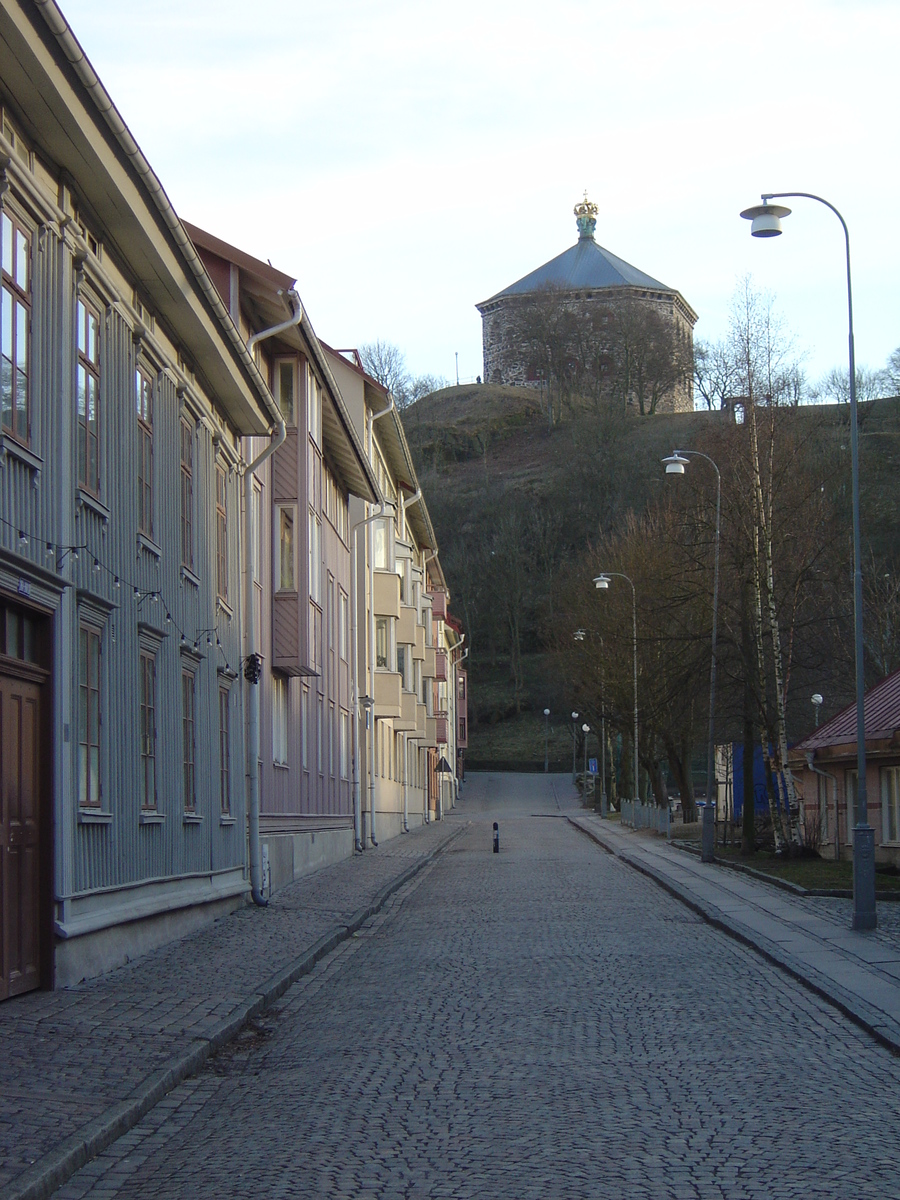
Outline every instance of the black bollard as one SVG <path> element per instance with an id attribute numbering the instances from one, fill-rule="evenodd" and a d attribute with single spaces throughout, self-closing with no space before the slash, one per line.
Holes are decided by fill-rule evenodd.
<path id="1" fill-rule="evenodd" d="M 493 853 L 499 853 L 499 829 L 498 822 L 493 822 Z"/>

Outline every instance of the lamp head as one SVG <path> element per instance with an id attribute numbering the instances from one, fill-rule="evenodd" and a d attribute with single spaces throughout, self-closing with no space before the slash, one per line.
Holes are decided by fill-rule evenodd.
<path id="1" fill-rule="evenodd" d="M 572 713 L 572 717 L 573 721 L 577 720 L 579 713 L 573 711 Z"/>
<path id="2" fill-rule="evenodd" d="M 589 732 L 591 727 L 587 724 L 583 724 L 582 726 L 582 730 L 585 734 Z"/>
<path id="3" fill-rule="evenodd" d="M 585 640 L 586 632 L 584 629 L 577 629 L 573 636 L 575 640 L 580 642 Z"/>
<path id="4" fill-rule="evenodd" d="M 751 235 L 755 237 L 773 237 L 781 234 L 781 220 L 790 215 L 792 209 L 782 206 L 765 202 L 761 205 L 755 205 L 742 211 L 740 216 L 751 221 Z"/>
<path id="5" fill-rule="evenodd" d="M 610 581 L 609 576 L 602 574 L 596 577 L 595 577 L 593 581 L 596 589 L 601 590 L 608 590 Z"/>
<path id="6" fill-rule="evenodd" d="M 677 451 L 674 451 L 672 455 L 664 458 L 661 460 L 666 466 L 666 474 L 683 475 L 685 466 L 688 465 L 689 460 Z"/>
<path id="7" fill-rule="evenodd" d="M 812 695 L 811 701 L 814 706 L 819 707 L 823 702 L 823 696 L 817 693 Z"/>
<path id="8" fill-rule="evenodd" d="M 550 714 L 550 709 L 546 707 L 543 711 L 543 715 L 548 718 Z"/>

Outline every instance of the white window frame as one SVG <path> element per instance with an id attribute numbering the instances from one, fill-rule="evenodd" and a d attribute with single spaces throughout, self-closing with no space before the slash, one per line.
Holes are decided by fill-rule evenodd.
<path id="1" fill-rule="evenodd" d="M 273 360 L 273 394 L 286 426 L 292 428 L 296 427 L 299 395 L 298 380 L 298 362 L 296 357 L 279 356 Z M 289 368 L 291 376 L 291 386 L 292 390 L 290 401 L 289 412 L 285 413 L 282 386 L 284 378 L 283 367 Z"/>
<path id="2" fill-rule="evenodd" d="M 274 587 L 276 593 L 293 593 L 299 590 L 298 574 L 299 570 L 297 504 L 275 504 L 275 519 L 273 523 L 273 534 L 274 542 L 273 549 Z M 285 586 L 283 554 L 283 523 L 286 516 L 290 519 L 292 531 L 291 561 L 291 575 L 290 586 Z"/>
<path id="3" fill-rule="evenodd" d="M 274 675 L 272 682 L 272 713 L 273 763 L 278 766 L 288 766 L 288 736 L 290 701 L 289 677 Z"/>
<path id="4" fill-rule="evenodd" d="M 882 817 L 882 844 L 895 844 L 900 843 L 900 766 L 884 766 L 880 770 L 880 782 Z"/>

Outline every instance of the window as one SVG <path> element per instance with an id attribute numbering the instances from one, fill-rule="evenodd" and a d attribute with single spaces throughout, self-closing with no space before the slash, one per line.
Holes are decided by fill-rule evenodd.
<path id="1" fill-rule="evenodd" d="M 155 766 L 156 733 L 155 716 L 156 683 L 155 676 L 155 656 L 143 651 L 140 656 L 140 755 L 141 777 L 141 808 L 155 810 L 157 806 Z"/>
<path id="2" fill-rule="evenodd" d="M 30 272 L 31 246 L 30 235 L 11 213 L 3 212 L 0 221 L 0 261 L 2 265 L 2 285 L 0 289 L 0 430 L 10 433 L 23 442 L 30 441 L 30 395 L 29 391 L 31 290 Z"/>
<path id="3" fill-rule="evenodd" d="M 278 511 L 278 529 L 279 543 L 278 576 L 277 584 L 280 591 L 296 591 L 295 544 L 294 526 L 295 522 L 293 506 L 279 506 Z"/>
<path id="4" fill-rule="evenodd" d="M 900 766 L 881 768 L 882 833 L 882 841 L 887 842 L 900 842 Z"/>
<path id="5" fill-rule="evenodd" d="M 193 428 L 187 420 L 182 420 L 180 424 L 181 444 L 181 563 L 191 570 L 194 564 L 193 555 Z"/>
<path id="6" fill-rule="evenodd" d="M 322 397 L 320 385 L 313 373 L 308 371 L 308 432 L 311 439 L 317 446 L 321 446 Z"/>
<path id="7" fill-rule="evenodd" d="M 829 779 L 822 775 L 817 775 L 817 793 L 820 841 L 825 842 L 829 840 Z"/>
<path id="8" fill-rule="evenodd" d="M 228 594 L 227 530 L 226 521 L 227 516 L 226 501 L 226 474 L 224 468 L 217 466 L 216 471 L 216 565 L 217 595 L 227 602 Z"/>
<path id="9" fill-rule="evenodd" d="M 309 764 L 309 733 L 308 729 L 309 713 L 309 690 L 308 686 L 303 686 L 301 693 L 301 762 L 303 770 L 308 770 Z"/>
<path id="10" fill-rule="evenodd" d="M 251 495 L 251 521 L 254 534 L 252 541 L 252 576 L 254 583 L 260 584 L 262 576 L 262 540 L 264 532 L 261 521 L 263 509 L 262 504 L 262 486 L 255 479 Z"/>
<path id="11" fill-rule="evenodd" d="M 410 690 L 409 685 L 408 668 L 411 662 L 411 654 L 406 645 L 398 644 L 396 655 L 397 671 L 401 676 L 403 690 Z"/>
<path id="12" fill-rule="evenodd" d="M 320 775 L 324 773 L 324 699 L 321 694 L 317 694 L 317 742 L 316 746 L 317 756 L 317 767 Z"/>
<path id="13" fill-rule="evenodd" d="M 340 716 L 340 771 L 342 779 L 349 779 L 350 769 L 350 720 L 349 713 L 342 710 Z"/>
<path id="14" fill-rule="evenodd" d="M 230 816 L 231 809 L 230 800 L 230 718 L 229 691 L 227 687 L 219 686 L 219 742 L 220 764 L 220 808 L 223 816 Z"/>
<path id="15" fill-rule="evenodd" d="M 852 832 L 856 824 L 856 817 L 858 793 L 858 770 L 845 770 L 845 794 L 847 825 L 847 841 L 853 842 Z"/>
<path id="16" fill-rule="evenodd" d="M 349 602 L 347 594 L 340 590 L 339 599 L 339 650 L 340 658 L 345 661 L 348 659 L 349 643 Z"/>
<path id="17" fill-rule="evenodd" d="M 77 424 L 78 484 L 98 497 L 100 492 L 100 454 L 99 447 L 100 405 L 100 369 L 99 314 L 89 305 L 79 298 L 77 308 Z"/>
<path id="18" fill-rule="evenodd" d="M 336 772 L 335 749 L 335 705 L 330 701 L 328 709 L 328 744 L 329 778 L 334 780 Z"/>
<path id="19" fill-rule="evenodd" d="M 310 599 L 318 604 L 321 603 L 321 524 L 316 514 L 310 509 L 309 514 L 309 593 Z"/>
<path id="20" fill-rule="evenodd" d="M 287 426 L 294 426 L 296 422 L 296 360 L 290 359 L 280 359 L 275 362 L 274 374 L 275 378 L 275 397 L 282 415 Z"/>
<path id="21" fill-rule="evenodd" d="M 147 374 L 139 369 L 135 375 L 139 447 L 138 456 L 138 530 L 150 539 L 153 535 L 153 382 Z"/>
<path id="22" fill-rule="evenodd" d="M 78 727 L 79 750 L 78 763 L 78 800 L 80 807 L 99 807 L 101 799 L 100 764 L 100 662 L 101 640 L 99 631 L 82 623 L 79 629 L 79 694 Z"/>
<path id="23" fill-rule="evenodd" d="M 195 675 L 193 671 L 182 670 L 182 740 L 183 762 L 183 793 L 184 811 L 188 813 L 196 812 L 195 743 Z"/>
<path id="24" fill-rule="evenodd" d="M 376 668 L 389 669 L 389 631 L 388 618 L 377 617 L 375 622 Z"/>
<path id="25" fill-rule="evenodd" d="M 389 522 L 385 520 L 378 520 L 373 523 L 374 545 L 374 569 L 390 570 L 390 554 L 389 537 L 390 529 Z"/>
<path id="26" fill-rule="evenodd" d="M 273 760 L 276 765 L 287 765 L 288 759 L 288 727 L 289 705 L 289 679 L 276 676 L 273 680 Z"/>

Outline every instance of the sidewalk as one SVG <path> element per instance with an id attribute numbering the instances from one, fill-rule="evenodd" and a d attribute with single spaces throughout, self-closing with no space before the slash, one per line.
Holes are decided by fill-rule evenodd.
<path id="1" fill-rule="evenodd" d="M 429 863 L 466 827 L 457 817 L 422 828 L 304 878 L 278 892 L 264 911 L 248 905 L 197 933 L 152 952 L 108 974 L 59 992 L 34 992 L 0 1005 L 0 1200 L 36 1200 L 48 1196 L 80 1166 L 140 1120 L 174 1085 L 196 1071 L 207 1057 L 376 912 L 393 892 Z"/>
<path id="2" fill-rule="evenodd" d="M 851 901 L 794 896 L 744 873 L 707 863 L 655 836 L 626 829 L 588 812 L 568 819 L 602 847 L 652 879 L 716 927 L 752 947 L 831 1003 L 897 1054 L 900 1047 L 900 904 L 878 904 L 879 929 L 866 934 L 850 929 Z"/>

